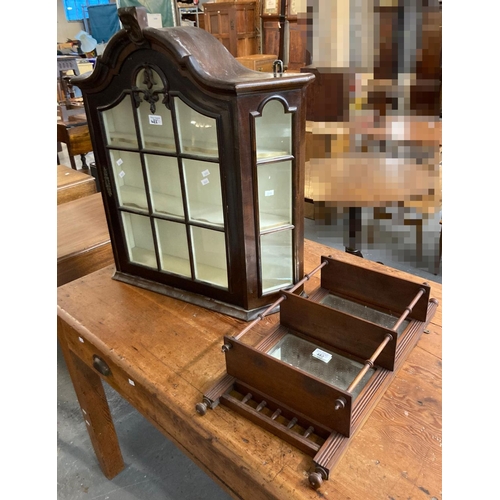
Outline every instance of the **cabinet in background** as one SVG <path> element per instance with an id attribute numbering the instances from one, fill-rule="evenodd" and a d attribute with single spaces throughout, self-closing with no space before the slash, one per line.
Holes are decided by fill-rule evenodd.
<path id="1" fill-rule="evenodd" d="M 203 4 L 204 12 L 205 29 L 219 40 L 229 51 L 235 57 L 240 57 L 255 54 L 259 52 L 258 34 L 256 28 L 257 10 L 255 1 L 236 1 L 234 2 L 210 2 Z"/>

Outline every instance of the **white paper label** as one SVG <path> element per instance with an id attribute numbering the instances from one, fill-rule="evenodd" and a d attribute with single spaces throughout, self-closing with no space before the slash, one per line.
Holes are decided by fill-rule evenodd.
<path id="1" fill-rule="evenodd" d="M 149 124 L 152 125 L 162 125 L 162 117 L 159 115 L 148 115 L 149 119 Z"/>
<path id="2" fill-rule="evenodd" d="M 266 190 L 265 192 L 265 196 L 267 197 L 269 196 L 273 196 L 274 194 L 274 190 Z"/>
<path id="3" fill-rule="evenodd" d="M 123 161 L 120 157 L 116 162 L 118 166 L 121 166 L 123 163 Z"/>
<path id="4" fill-rule="evenodd" d="M 326 363 L 327 363 L 331 360 L 332 356 L 332 355 L 318 348 L 312 353 L 312 356 Z"/>
<path id="5" fill-rule="evenodd" d="M 202 172 L 201 173 L 203 177 L 208 177 L 206 176 L 210 175 L 210 173 L 208 169 L 206 170 L 205 170 Z"/>
<path id="6" fill-rule="evenodd" d="M 124 171 L 120 171 L 118 175 L 119 175 L 120 178 L 122 178 L 126 175 Z"/>
<path id="7" fill-rule="evenodd" d="M 201 180 L 201 184 L 203 185 L 207 185 L 209 183 L 209 179 L 208 178 L 204 178 L 206 179 Z"/>

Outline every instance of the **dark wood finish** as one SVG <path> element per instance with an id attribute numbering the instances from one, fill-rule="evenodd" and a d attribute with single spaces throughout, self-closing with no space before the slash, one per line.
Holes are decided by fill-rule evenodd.
<path id="1" fill-rule="evenodd" d="M 309 482 L 317 490 L 329 476 L 330 470 L 339 460 L 347 445 L 345 439 L 351 437 L 371 412 L 394 376 L 394 371 L 410 353 L 437 309 L 438 304 L 435 298 L 429 300 L 430 287 L 373 270 L 365 269 L 335 258 L 322 256 L 320 265 L 306 277 L 310 279 L 321 266 L 321 286 L 305 299 L 283 290 L 278 324 L 271 328 L 256 348 L 242 343 L 239 339 L 260 323 L 256 320 L 246 327 L 236 337 L 225 336 L 223 350 L 226 356 L 226 373 L 236 381 L 229 388 L 230 378 L 226 377 L 226 388 L 219 381 L 196 407 L 200 415 L 205 415 L 207 407 L 214 408 L 218 400 L 307 453 L 315 448 L 299 433 L 292 431 L 299 419 L 292 414 L 291 421 L 279 426 L 273 419 L 281 412 L 281 405 L 299 413 L 312 434 L 315 427 L 310 419 L 332 429 L 332 434 L 318 450 L 314 458 L 316 470 L 309 475 Z M 269 355 L 268 350 L 288 334 L 304 338 L 319 347 L 354 359 L 365 363 L 350 381 L 345 391 L 306 372 Z M 329 284 L 328 289 L 336 288 L 338 294 L 372 309 L 374 304 L 393 316 L 393 312 L 402 311 L 389 328 L 379 326 L 371 321 L 332 308 L 319 302 L 327 295 L 324 283 Z M 422 321 L 413 319 L 398 336 L 399 326 L 413 314 L 413 309 L 425 299 Z M 392 293 L 399 287 L 404 301 L 410 289 L 416 293 L 402 307 Z M 375 370 L 355 400 L 353 392 L 370 369 Z M 247 393 L 239 403 L 231 394 L 238 385 L 246 386 Z M 270 417 L 261 413 L 268 400 L 274 401 L 275 413 Z M 254 387 L 260 393 L 255 407 L 249 403 L 254 397 Z M 353 275 L 352 283 L 346 286 L 346 278 Z M 374 277 L 380 273 L 379 281 Z"/>
<path id="2" fill-rule="evenodd" d="M 397 79 L 398 69 L 398 6 L 380 6 L 374 8 L 375 16 L 375 24 L 378 28 L 378 50 L 375 51 L 374 70 L 374 79 Z"/>
<path id="3" fill-rule="evenodd" d="M 205 29 L 220 41 L 229 51 L 235 57 L 240 57 L 258 53 L 258 35 L 256 29 L 256 1 L 236 1 L 234 2 L 208 2 L 203 5 Z"/>
<path id="4" fill-rule="evenodd" d="M 85 118 L 81 118 L 67 121 L 58 120 L 57 125 L 57 141 L 66 144 L 68 150 L 68 154 L 70 159 L 71 167 L 76 170 L 77 168 L 74 157 L 80 155 L 82 162 L 82 168 L 86 169 L 86 162 L 85 155 L 93 150 L 88 126 Z"/>
<path id="5" fill-rule="evenodd" d="M 94 72 L 88 77 L 75 80 L 85 97 L 86 112 L 90 124 L 95 157 L 116 259 L 116 279 L 171 295 L 248 320 L 277 298 L 277 292 L 263 294 L 260 283 L 260 234 L 257 213 L 258 199 L 257 168 L 255 123 L 269 100 L 276 99 L 292 117 L 292 155 L 278 158 L 291 161 L 292 190 L 293 282 L 303 278 L 303 211 L 305 135 L 305 106 L 306 87 L 315 77 L 310 74 L 293 74 L 276 77 L 271 73 L 254 72 L 238 63 L 213 36 L 201 29 L 190 27 L 177 27 L 158 30 L 152 28 L 138 29 L 132 39 L 123 29 L 111 39 L 103 56 L 97 60 Z M 180 98 L 200 113 L 214 118 L 217 124 L 218 144 L 218 164 L 220 175 L 224 224 L 223 228 L 227 253 L 228 287 L 214 286 L 207 282 L 134 263 L 129 258 L 126 237 L 121 216 L 122 211 L 134 213 L 133 209 L 120 207 L 110 151 L 129 149 L 106 144 L 106 134 L 100 110 L 116 103 L 125 94 L 131 103 L 147 97 L 156 106 L 172 106 L 173 99 Z M 153 67 L 163 82 L 164 88 L 155 96 L 158 100 L 132 89 L 133 74 L 146 67 Z M 207 159 L 183 152 L 178 148 L 175 153 L 154 152 L 175 158 L 181 165 L 185 158 Z M 130 148 L 140 158 L 151 152 L 144 147 Z M 149 207 L 141 212 L 152 221 L 158 217 Z M 193 224 L 186 211 L 182 222 L 188 230 Z M 145 179 L 148 175 L 143 158 L 140 165 Z M 211 230 L 209 225 L 197 221 L 198 226 Z M 160 250 L 155 248 L 157 259 Z"/>
<path id="6" fill-rule="evenodd" d="M 334 437 L 328 442 L 325 453 L 341 449 L 341 458 L 319 491 L 312 490 L 303 474 L 315 470 L 316 465 L 309 456 L 223 405 L 201 418 L 193 406 L 225 370 L 224 356 L 220 351 L 223 335 L 236 335 L 244 325 L 242 321 L 112 280 L 113 266 L 109 267 L 58 288 L 58 330 L 61 346 L 65 346 L 89 368 L 72 374 L 75 387 L 92 378 L 87 401 L 82 406 L 88 414 L 109 416 L 109 420 L 92 418 L 87 428 L 102 445 L 94 448 L 103 470 L 119 462 L 115 433 L 110 437 L 111 415 L 102 412 L 102 401 L 94 396 L 100 389 L 100 380 L 105 380 L 234 498 L 263 498 L 313 500 L 320 495 L 338 500 L 397 497 L 408 498 L 424 490 L 422 498 L 441 497 L 442 484 L 441 463 L 441 392 L 442 370 L 441 360 L 442 304 L 438 308 L 420 341 L 407 357 L 392 384 L 383 393 L 375 409 L 342 451 L 340 438 Z M 305 267 L 307 272 L 317 266 L 321 255 L 329 255 L 353 263 L 360 259 L 313 242 L 305 241 Z M 364 259 L 360 263 L 368 269 L 385 271 L 406 279 L 412 276 Z M 110 367 L 111 375 L 104 377 L 93 368 L 93 355 L 98 355 Z M 442 289 L 440 284 L 431 282 L 432 296 L 441 301 Z M 308 293 L 320 286 L 319 277 L 314 277 L 306 284 Z M 259 332 L 250 332 L 247 340 L 258 344 Z M 266 318 L 265 330 L 278 319 L 278 314 Z M 92 460 L 88 449 L 81 449 L 87 460 Z M 354 425 L 359 418 L 355 409 L 353 413 Z"/>
<path id="7" fill-rule="evenodd" d="M 289 365 L 235 339 L 225 337 L 225 343 L 230 343 L 232 347 L 226 353 L 226 365 L 228 374 L 243 382 L 255 387 L 260 391 L 278 398 L 283 404 L 293 408 L 302 414 L 309 415 L 323 425 L 336 430 L 346 436 L 350 436 L 350 428 L 352 397 L 349 393 L 336 388 Z M 347 403 L 343 411 L 335 411 L 333 403 L 338 397 L 343 397 Z M 320 405 L 316 404 L 320 398 L 326 404 Z"/>
<path id="8" fill-rule="evenodd" d="M 418 282 L 401 279 L 389 273 L 368 270 L 361 266 L 347 265 L 343 262 L 326 257 L 321 259 L 330 261 L 321 276 L 321 287 L 332 292 L 360 302 L 370 304 L 376 308 L 401 314 L 412 301 L 420 288 L 424 288 L 425 292 L 411 312 L 410 317 L 424 322 L 427 317 L 427 307 L 430 296 L 430 288 L 423 279 Z"/>
<path id="9" fill-rule="evenodd" d="M 65 203 L 74 200 L 96 193 L 97 191 L 95 180 L 91 175 L 73 169 L 63 165 L 57 165 L 57 204 Z"/>
<path id="10" fill-rule="evenodd" d="M 113 254 L 101 194 L 97 193 L 82 198 L 58 205 L 57 210 L 57 270 L 58 274 L 57 285 L 60 286 L 113 263 Z"/>
<path id="11" fill-rule="evenodd" d="M 311 63 L 307 50 L 307 26 L 306 19 L 296 16 L 288 16 L 288 21 L 289 37 L 287 70 L 297 71 Z M 279 45 L 280 39 L 279 16 L 271 15 L 262 15 L 262 40 L 263 46 L 262 51 L 265 53 L 274 53 L 278 54 L 280 49 Z"/>
<path id="12" fill-rule="evenodd" d="M 312 341 L 316 340 L 344 351 L 362 360 L 368 359 L 390 331 L 385 328 L 371 324 L 363 320 L 323 306 L 296 295 L 286 293 L 286 300 L 280 305 L 280 323 L 285 326 L 308 336 Z M 394 370 L 396 343 L 395 338 L 384 350 L 377 360 L 377 364 L 389 370 Z"/>
<path id="13" fill-rule="evenodd" d="M 349 121 L 349 84 L 350 74 L 334 68 L 323 68 L 310 65 L 300 69 L 301 72 L 311 73 L 315 75 L 315 79 L 307 95 L 307 120 L 318 122 L 345 122 Z"/>

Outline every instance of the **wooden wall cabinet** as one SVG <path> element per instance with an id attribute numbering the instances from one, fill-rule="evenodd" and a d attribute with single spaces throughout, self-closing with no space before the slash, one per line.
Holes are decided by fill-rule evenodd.
<path id="1" fill-rule="evenodd" d="M 151 28 L 139 23 L 142 8 L 119 9 L 120 18 L 125 28 L 112 38 L 91 76 L 77 80 L 83 92 L 116 263 L 115 278 L 247 320 L 274 301 L 279 290 L 292 286 L 303 277 L 303 202 L 305 147 L 305 88 L 314 78 L 313 74 L 277 75 L 252 71 L 239 64 L 217 39 L 204 30 L 195 27 Z"/>
<path id="2" fill-rule="evenodd" d="M 256 28 L 256 24 L 257 14 L 255 1 L 236 1 L 234 2 L 209 2 L 204 4 L 205 29 L 219 40 L 229 51 L 235 57 L 239 57 L 259 53 L 259 47 L 258 34 Z"/>

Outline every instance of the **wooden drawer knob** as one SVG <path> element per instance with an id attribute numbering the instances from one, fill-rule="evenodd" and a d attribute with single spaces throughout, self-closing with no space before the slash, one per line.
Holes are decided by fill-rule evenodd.
<path id="1" fill-rule="evenodd" d="M 93 366 L 98 372 L 104 376 L 107 376 L 111 374 L 111 371 L 108 365 L 100 358 L 96 355 L 94 355 L 93 358 Z"/>

